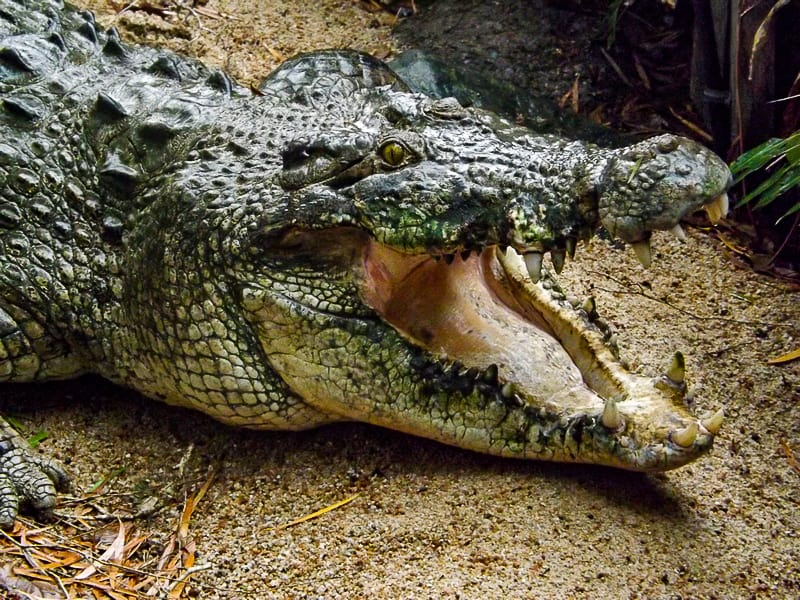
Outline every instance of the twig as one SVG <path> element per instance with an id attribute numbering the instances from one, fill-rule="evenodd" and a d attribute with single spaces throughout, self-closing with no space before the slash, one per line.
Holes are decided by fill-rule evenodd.
<path id="1" fill-rule="evenodd" d="M 194 573 L 210 569 L 213 566 L 210 564 L 205 564 L 203 565 L 195 565 L 191 567 L 186 569 L 179 577 L 173 578 L 170 586 L 167 591 L 169 595 L 172 591 L 176 589 L 178 585 L 184 584 L 189 576 L 190 576 Z"/>
<path id="2" fill-rule="evenodd" d="M 699 137 L 703 139 L 707 142 L 713 142 L 713 136 L 699 126 L 680 115 L 670 106 L 669 109 L 670 113 L 684 125 Z"/>
<path id="3" fill-rule="evenodd" d="M 618 65 L 606 50 L 601 47 L 600 51 L 609 63 L 612 68 L 624 83 L 628 86 L 632 88 L 634 87 L 632 83 L 625 75 L 621 69 Z"/>
<path id="4" fill-rule="evenodd" d="M 275 528 L 277 530 L 285 529 L 318 517 L 326 513 L 341 507 L 351 502 L 360 496 L 358 493 L 345 499 L 332 504 L 319 510 L 294 520 L 286 524 L 280 525 Z"/>
<path id="5" fill-rule="evenodd" d="M 787 460 L 788 464 L 792 467 L 800 474 L 800 463 L 797 458 L 792 449 L 788 443 L 785 439 L 781 439 L 780 443 Z"/>

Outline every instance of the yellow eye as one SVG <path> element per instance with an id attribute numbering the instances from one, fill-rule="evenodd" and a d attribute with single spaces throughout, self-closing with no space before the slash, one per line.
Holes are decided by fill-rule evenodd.
<path id="1" fill-rule="evenodd" d="M 406 159 L 408 152 L 403 146 L 395 142 L 388 142 L 380 148 L 380 157 L 388 164 L 392 166 L 401 166 Z"/>

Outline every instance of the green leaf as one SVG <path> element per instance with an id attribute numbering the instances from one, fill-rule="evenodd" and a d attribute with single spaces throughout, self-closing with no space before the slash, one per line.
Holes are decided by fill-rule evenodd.
<path id="1" fill-rule="evenodd" d="M 40 443 L 49 437 L 49 432 L 40 430 L 28 438 L 29 445 L 33 448 L 37 447 L 39 443 Z"/>
<path id="2" fill-rule="evenodd" d="M 800 161 L 800 132 L 793 135 L 790 139 L 797 137 L 797 144 L 787 150 L 785 154 L 788 161 L 792 164 L 797 165 Z"/>
<path id="3" fill-rule="evenodd" d="M 799 211 L 800 211 L 800 202 L 798 202 L 776 221 L 776 225 L 778 223 L 785 218 Z"/>
<path id="4" fill-rule="evenodd" d="M 748 175 L 789 153 L 793 156 L 800 152 L 800 131 L 785 139 L 773 138 L 759 145 L 744 153 L 731 164 L 731 169 L 736 179 L 735 183 L 739 182 Z M 794 164 L 797 160 L 789 160 Z"/>
<path id="5" fill-rule="evenodd" d="M 773 138 L 760 145 L 755 147 L 739 156 L 730 166 L 737 183 L 745 177 L 761 168 L 774 159 L 780 153 L 778 149 L 783 140 L 777 138 Z"/>
<path id="6" fill-rule="evenodd" d="M 759 209 L 768 205 L 781 195 L 800 185 L 800 131 L 796 131 L 785 139 L 773 138 L 754 148 L 744 153 L 731 164 L 731 169 L 735 177 L 735 183 L 739 182 L 749 175 L 759 170 L 783 164 L 765 180 L 736 204 L 736 208 L 756 200 L 754 208 Z M 779 220 L 800 210 L 800 203 L 796 203 Z"/>

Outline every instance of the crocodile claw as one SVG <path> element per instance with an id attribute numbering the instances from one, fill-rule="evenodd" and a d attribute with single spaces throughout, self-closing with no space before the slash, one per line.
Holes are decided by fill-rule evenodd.
<path id="1" fill-rule="evenodd" d="M 0 527 L 5 528 L 12 526 L 18 513 L 21 501 L 28 504 L 40 514 L 46 514 L 56 504 L 56 491 L 65 491 L 69 486 L 69 479 L 62 467 L 52 460 L 33 454 L 29 445 L 5 420 L 0 419 Z"/>

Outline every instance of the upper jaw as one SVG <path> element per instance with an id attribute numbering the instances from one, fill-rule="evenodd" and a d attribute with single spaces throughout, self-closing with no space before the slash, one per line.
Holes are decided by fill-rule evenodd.
<path id="1" fill-rule="evenodd" d="M 610 151 L 607 158 L 596 174 L 595 185 L 598 191 L 598 209 L 600 221 L 610 234 L 630 243 L 648 239 L 652 230 L 673 230 L 686 215 L 704 207 L 714 225 L 728 212 L 727 191 L 733 180 L 728 166 L 713 152 L 691 140 L 673 135 L 661 135 L 641 142 L 632 146 Z"/>

